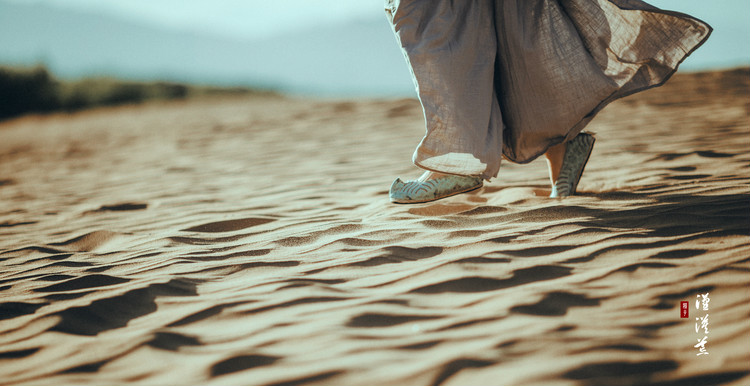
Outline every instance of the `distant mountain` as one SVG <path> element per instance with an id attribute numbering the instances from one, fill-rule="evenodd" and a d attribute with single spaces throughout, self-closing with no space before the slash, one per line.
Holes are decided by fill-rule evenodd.
<path id="1" fill-rule="evenodd" d="M 70 78 L 98 75 L 144 80 L 156 79 L 207 84 L 257 86 L 295 93 L 350 96 L 363 95 L 414 95 L 413 86 L 403 58 L 384 15 L 373 15 L 372 19 L 340 25 L 330 25 L 257 41 L 236 39 L 163 29 L 114 17 L 35 4 L 8 3 L 0 1 L 0 64 L 21 65 L 45 64 L 57 77 Z"/>

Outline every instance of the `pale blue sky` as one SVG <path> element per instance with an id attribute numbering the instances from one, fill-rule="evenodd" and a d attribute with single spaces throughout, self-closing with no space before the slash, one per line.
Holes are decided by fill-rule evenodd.
<path id="1" fill-rule="evenodd" d="M 104 13 L 170 28 L 208 32 L 227 36 L 245 38 L 262 38 L 290 30 L 301 29 L 320 24 L 376 17 L 383 17 L 383 0 L 377 0 L 175 0 L 9 0 L 13 2 L 28 4 L 39 3 L 53 5 L 59 7 Z"/>

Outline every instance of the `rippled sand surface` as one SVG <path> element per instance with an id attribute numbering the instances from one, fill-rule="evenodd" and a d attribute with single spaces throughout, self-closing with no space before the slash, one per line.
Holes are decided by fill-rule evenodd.
<path id="1" fill-rule="evenodd" d="M 678 75 L 662 87 L 613 103 L 589 127 L 599 138 L 576 197 L 550 200 L 545 162 L 503 166 L 499 177 L 478 191 L 429 204 L 397 205 L 388 202 L 387 190 L 393 178 L 418 176 L 409 158 L 423 131 L 421 111 L 416 101 L 314 101 L 270 97 L 198 101 L 98 110 L 81 114 L 26 117 L 0 125 L 0 383 L 24 385 L 105 384 L 324 385 L 748 385 L 750 377 L 750 71 Z M 695 332 L 695 318 L 709 315 L 708 334 Z M 696 296 L 709 293 L 709 310 L 695 310 Z M 700 355 L 695 343 L 706 335 L 708 355 Z M 689 318 L 680 318 L 680 301 L 690 301 Z"/>

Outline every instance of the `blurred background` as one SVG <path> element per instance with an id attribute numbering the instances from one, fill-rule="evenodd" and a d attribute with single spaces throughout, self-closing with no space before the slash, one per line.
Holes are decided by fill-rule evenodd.
<path id="1" fill-rule="evenodd" d="M 158 81 L 232 87 L 245 87 L 277 91 L 286 94 L 332 97 L 397 97 L 415 95 L 409 72 L 383 12 L 383 0 L 279 0 L 273 1 L 229 0 L 0 0 L 0 66 L 18 68 L 42 66 L 55 78 L 71 80 L 92 77 L 105 77 L 142 81 Z M 711 39 L 682 65 L 681 70 L 708 70 L 750 65 L 750 0 L 654 0 L 649 3 L 661 8 L 684 12 L 704 20 L 716 29 Z"/>

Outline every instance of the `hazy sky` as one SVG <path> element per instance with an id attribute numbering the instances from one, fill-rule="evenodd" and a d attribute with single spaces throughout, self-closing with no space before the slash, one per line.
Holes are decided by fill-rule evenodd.
<path id="1" fill-rule="evenodd" d="M 260 38 L 286 31 L 308 27 L 316 24 L 383 17 L 383 0 L 177 0 L 10 0 L 19 3 L 45 3 L 68 8 L 104 12 L 172 28 L 210 32 L 244 38 Z M 744 33 L 744 42 L 750 38 L 750 0 L 653 0 L 649 3 L 661 8 L 685 12 L 709 22 L 718 30 Z"/>
<path id="2" fill-rule="evenodd" d="M 318 24 L 378 17 L 383 17 L 383 0 L 186 0 L 9 0 L 18 3 L 41 3 L 54 5 L 60 7 L 112 14 L 170 28 L 208 32 L 229 36 L 245 38 L 261 38 L 281 32 L 297 29 L 303 29 Z"/>

